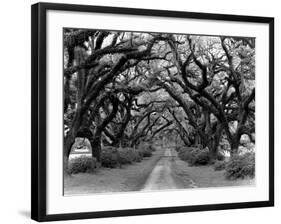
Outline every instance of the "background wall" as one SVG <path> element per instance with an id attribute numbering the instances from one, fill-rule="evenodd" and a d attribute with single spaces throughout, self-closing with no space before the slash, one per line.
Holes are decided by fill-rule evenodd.
<path id="1" fill-rule="evenodd" d="M 37 1 L 27 1 L 15 0 L 13 1 L 4 1 L 1 5 L 1 31 L 0 40 L 1 74 L 0 91 L 1 100 L 0 121 L 0 147 L 1 151 L 0 164 L 0 223 L 36 223 L 29 218 L 30 214 L 30 5 Z M 253 1 L 237 0 L 233 1 L 217 0 L 202 0 L 198 1 L 178 0 L 166 1 L 138 0 L 87 0 L 71 0 L 65 1 L 59 0 L 63 3 L 70 3 L 128 7 L 180 10 L 202 12 L 267 16 L 275 17 L 275 60 L 276 64 L 275 73 L 275 131 L 276 185 L 276 208 L 264 208 L 190 213 L 146 216 L 113 218 L 91 220 L 60 222 L 61 223 L 97 223 L 101 224 L 114 223 L 163 223 L 212 223 L 264 223 L 268 222 L 277 223 L 280 218 L 281 207 L 280 188 L 281 183 L 279 162 L 281 141 L 280 136 L 281 125 L 280 118 L 281 110 L 279 98 L 281 94 L 280 81 L 280 64 L 276 62 L 280 61 L 280 24 L 281 16 L 278 1 L 269 0 L 265 1 Z"/>

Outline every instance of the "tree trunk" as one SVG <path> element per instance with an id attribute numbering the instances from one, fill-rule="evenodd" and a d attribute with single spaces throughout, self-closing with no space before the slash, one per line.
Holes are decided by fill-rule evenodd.
<path id="1" fill-rule="evenodd" d="M 80 127 L 82 123 L 82 117 L 81 108 L 77 108 L 76 112 L 75 117 L 71 126 L 69 129 L 69 131 L 66 136 L 64 140 L 64 155 L 68 160 L 71 150 L 73 143 L 74 145 L 75 139 L 76 137 Z"/>
<path id="2" fill-rule="evenodd" d="M 101 136 L 99 135 L 100 136 L 96 136 L 92 139 L 91 140 L 90 142 L 92 150 L 92 157 L 95 157 L 98 163 L 99 162 L 101 161 Z"/>
<path id="3" fill-rule="evenodd" d="M 195 139 L 195 145 L 197 145 L 201 144 L 200 137 L 198 134 L 196 134 Z"/>
<path id="4" fill-rule="evenodd" d="M 64 145 L 64 158 L 65 156 L 68 160 L 71 150 L 71 149 L 75 141 L 75 139 L 76 135 L 74 131 L 71 131 L 71 133 L 67 134 L 66 138 L 65 136 Z"/>
<path id="5" fill-rule="evenodd" d="M 75 141 L 75 133 L 73 131 L 69 131 L 72 133 L 68 133 L 64 140 L 64 159 L 63 163 L 64 162 L 63 166 L 65 174 L 69 173 L 68 172 L 68 165 L 69 157 L 71 150 L 72 147 Z"/>
<path id="6" fill-rule="evenodd" d="M 231 143 L 230 146 L 231 144 L 231 148 L 230 157 L 234 157 L 233 156 L 238 154 L 238 150 L 240 141 L 240 139 L 236 138 L 234 138 Z"/>
<path id="7" fill-rule="evenodd" d="M 218 155 L 218 147 L 220 142 L 222 131 L 222 127 L 219 125 L 217 125 L 216 131 L 214 135 L 213 135 L 209 145 L 208 148 L 209 146 L 209 150 L 211 161 L 212 161 L 216 160 Z"/>

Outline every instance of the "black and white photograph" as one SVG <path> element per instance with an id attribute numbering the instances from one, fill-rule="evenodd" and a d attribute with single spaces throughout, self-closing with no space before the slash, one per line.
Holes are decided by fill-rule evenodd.
<path id="1" fill-rule="evenodd" d="M 186 33 L 159 33 L 155 32 L 89 29 L 70 27 L 63 27 L 63 116 L 63 196 L 87 195 L 104 193 L 161 191 L 188 190 L 194 191 L 198 188 L 226 188 L 255 186 L 255 153 L 255 78 L 256 68 L 255 55 L 256 38 L 249 36 L 233 36 Z"/>
<path id="2" fill-rule="evenodd" d="M 1 10 L 1 100 L 1 142 L 2 156 L 0 164 L 1 176 L 1 212 L 0 223 L 20 224 L 24 223 L 99 224 L 172 224 L 188 223 L 195 224 L 251 224 L 278 223 L 281 212 L 281 198 L 277 195 L 281 186 L 281 149 L 281 106 L 278 102 L 281 96 L 281 67 L 280 61 L 281 15 L 277 2 L 236 0 L 231 2 L 220 0 L 187 1 L 183 0 L 163 1 L 139 0 L 99 0 L 27 1 L 14 0 L 2 2 Z"/>

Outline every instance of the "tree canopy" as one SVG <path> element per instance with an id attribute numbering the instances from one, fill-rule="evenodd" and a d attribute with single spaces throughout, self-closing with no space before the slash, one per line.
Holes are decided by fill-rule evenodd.
<path id="1" fill-rule="evenodd" d="M 184 145 L 200 145 L 204 148 L 208 147 L 210 154 L 214 159 L 222 142 L 227 142 L 230 153 L 236 154 L 241 143 L 241 136 L 246 134 L 253 143 L 255 139 L 255 39 L 248 37 L 205 36 L 201 35 L 129 32 L 98 30 L 74 29 L 66 28 L 64 32 L 64 134 L 64 154 L 68 157 L 76 138 L 81 137 L 89 140 L 95 157 L 99 160 L 101 150 L 103 145 L 138 147 L 142 143 L 165 137 Z"/>

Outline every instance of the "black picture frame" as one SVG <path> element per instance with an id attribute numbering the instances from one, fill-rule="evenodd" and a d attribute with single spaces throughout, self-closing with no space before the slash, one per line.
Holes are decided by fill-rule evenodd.
<path id="1" fill-rule="evenodd" d="M 262 17 L 201 13 L 177 11 L 169 11 L 145 9 L 111 7 L 49 3 L 37 3 L 32 6 L 31 26 L 32 44 L 31 50 L 32 68 L 31 84 L 32 88 L 31 93 L 32 97 L 31 114 L 32 139 L 31 172 L 31 218 L 37 221 L 47 221 L 109 217 L 170 213 L 186 212 L 214 210 L 263 207 L 274 206 L 274 18 L 266 17 Z M 59 214 L 46 215 L 46 146 L 47 142 L 46 137 L 46 130 L 47 126 L 46 113 L 47 108 L 46 101 L 46 39 L 47 35 L 46 30 L 46 14 L 48 10 L 57 10 L 93 13 L 104 13 L 160 17 L 171 17 L 223 21 L 263 23 L 269 25 L 269 116 L 269 200 L 264 201 L 203 205 L 189 206 L 166 207 L 124 210 Z"/>

